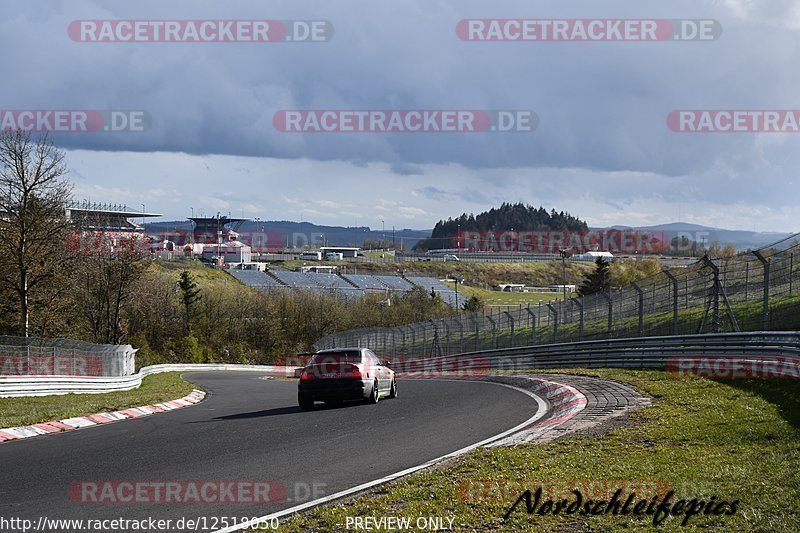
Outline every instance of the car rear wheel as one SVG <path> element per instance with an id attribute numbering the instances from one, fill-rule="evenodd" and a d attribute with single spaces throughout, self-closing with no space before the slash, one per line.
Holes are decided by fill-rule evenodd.
<path id="1" fill-rule="evenodd" d="M 298 402 L 300 409 L 304 410 L 308 410 L 312 409 L 314 405 L 314 401 L 312 397 L 302 394 L 298 394 Z"/>
<path id="2" fill-rule="evenodd" d="M 390 393 L 388 397 L 391 398 L 396 398 L 397 396 L 397 388 L 396 379 L 393 379 L 391 385 Z"/>
<path id="3" fill-rule="evenodd" d="M 379 401 L 379 388 L 378 381 L 376 380 L 373 385 L 373 387 L 371 395 L 369 398 L 369 403 L 373 404 L 377 404 Z"/>

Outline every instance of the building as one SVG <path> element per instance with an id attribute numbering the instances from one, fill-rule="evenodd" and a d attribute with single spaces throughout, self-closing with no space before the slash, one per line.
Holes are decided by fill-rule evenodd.
<path id="1" fill-rule="evenodd" d="M 609 262 L 614 261 L 614 257 L 612 253 L 605 251 L 588 251 L 584 253 L 573 257 L 575 259 L 596 261 L 600 256 Z"/>
<path id="2" fill-rule="evenodd" d="M 355 247 L 324 246 L 319 249 L 322 253 L 324 258 L 330 253 L 338 254 L 341 253 L 343 258 L 349 258 L 358 257 L 360 252 L 361 248 Z"/>
<path id="3" fill-rule="evenodd" d="M 227 265 L 234 267 L 252 263 L 252 251 L 251 247 L 235 239 L 238 235 L 234 232 L 229 232 L 229 240 L 221 244 L 203 244 L 202 255 L 204 260 L 217 263 L 219 265 Z"/>
<path id="4" fill-rule="evenodd" d="M 501 292 L 518 292 L 516 293 L 528 292 L 524 284 L 498 284 L 494 289 Z"/>
<path id="5" fill-rule="evenodd" d="M 65 216 L 76 226 L 76 232 L 70 237 L 70 247 L 85 252 L 113 252 L 123 247 L 130 247 L 133 242 L 141 252 L 148 250 L 153 240 L 145 235 L 144 226 L 144 219 L 163 216 L 161 214 L 149 213 L 133 210 L 122 204 L 111 204 L 97 203 L 86 201 L 70 205 L 65 208 Z M 134 219 L 141 219 L 142 225 L 136 223 Z"/>
<path id="6" fill-rule="evenodd" d="M 300 272 L 309 273 L 319 273 L 336 274 L 339 267 L 335 266 L 330 266 L 321 265 L 317 266 L 303 266 L 300 268 Z"/>

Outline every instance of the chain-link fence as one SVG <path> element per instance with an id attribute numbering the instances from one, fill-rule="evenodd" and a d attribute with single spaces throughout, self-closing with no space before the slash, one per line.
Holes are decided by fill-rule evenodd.
<path id="1" fill-rule="evenodd" d="M 22 337 L 0 336 L 0 376 L 128 376 L 134 373 L 136 350 L 129 345 L 105 345 L 65 339 L 26 338 Z"/>
<path id="2" fill-rule="evenodd" d="M 481 313 L 462 314 L 450 318 L 395 327 L 358 329 L 325 336 L 316 343 L 316 349 L 362 346 L 381 354 L 405 356 L 434 356 L 522 346 L 614 338 L 747 331 L 776 331 L 800 329 L 800 277 L 795 257 L 800 249 L 800 243 L 795 235 L 759 250 L 715 259 L 704 258 L 685 268 L 666 270 L 621 288 L 591 295 Z"/>

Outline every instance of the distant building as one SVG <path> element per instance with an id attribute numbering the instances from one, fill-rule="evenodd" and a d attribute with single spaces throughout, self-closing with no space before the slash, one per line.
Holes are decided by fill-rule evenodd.
<path id="1" fill-rule="evenodd" d="M 566 292 L 576 292 L 578 286 L 574 285 L 551 285 L 548 287 L 551 291 L 556 292 L 564 292 L 566 289 Z"/>
<path id="2" fill-rule="evenodd" d="M 612 253 L 605 251 L 588 251 L 573 257 L 576 259 L 582 259 L 594 261 L 599 257 L 601 257 L 609 261 L 609 262 L 614 260 L 614 256 Z"/>
<path id="3" fill-rule="evenodd" d="M 338 254 L 341 253 L 343 258 L 347 258 L 358 257 L 360 252 L 361 248 L 353 247 L 342 247 L 328 246 L 324 246 L 319 249 L 325 257 L 329 253 L 334 253 Z"/>
<path id="4" fill-rule="evenodd" d="M 149 213 L 133 210 L 122 204 L 108 204 L 88 202 L 84 201 L 70 205 L 65 208 L 65 217 L 75 225 L 76 231 L 70 238 L 70 247 L 85 252 L 113 252 L 122 247 L 130 246 L 130 242 L 136 242 L 137 249 L 142 250 L 149 248 L 152 239 L 145 236 L 143 225 L 136 224 L 135 220 L 162 216 L 161 214 Z"/>
<path id="5" fill-rule="evenodd" d="M 252 263 L 252 251 L 251 247 L 237 240 L 235 232 L 230 232 L 229 235 L 230 240 L 221 244 L 207 244 L 203 245 L 202 256 L 204 260 L 215 262 L 220 265 L 224 264 L 233 266 Z"/>
<path id="6" fill-rule="evenodd" d="M 337 273 L 339 267 L 333 266 L 320 265 L 318 266 L 302 266 L 300 269 L 301 272 L 308 273 L 324 273 L 333 274 Z"/>
<path id="7" fill-rule="evenodd" d="M 518 293 L 527 292 L 527 290 L 524 284 L 498 284 L 495 288 L 496 291 L 505 292 L 514 292 Z"/>

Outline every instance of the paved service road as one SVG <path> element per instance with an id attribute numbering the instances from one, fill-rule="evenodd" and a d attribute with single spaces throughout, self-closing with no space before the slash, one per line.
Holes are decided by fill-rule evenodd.
<path id="1" fill-rule="evenodd" d="M 512 428 L 532 416 L 538 405 L 527 395 L 496 384 L 458 381 L 398 380 L 399 399 L 383 399 L 377 405 L 353 404 L 331 409 L 319 403 L 313 411 L 301 412 L 296 403 L 297 381 L 260 379 L 261 373 L 186 373 L 184 377 L 211 393 L 203 403 L 184 409 L 60 434 L 0 443 L 0 518 L 53 519 L 173 519 L 206 517 L 206 530 L 210 530 L 215 518 L 260 516 L 398 472 L 462 448 Z M 97 497 L 107 501 L 135 497 L 133 486 L 102 482 L 155 482 L 138 486 L 143 499 L 156 497 L 161 482 L 197 481 L 180 485 L 180 498 L 188 497 L 193 503 L 81 503 L 81 499 Z M 268 503 L 228 504 L 231 494 L 219 481 L 271 482 Z M 192 486 L 207 489 L 205 497 L 216 501 L 218 489 L 227 502 L 196 503 L 189 494 Z M 247 487 L 255 487 L 264 501 L 264 485 L 246 484 L 237 497 L 254 497 Z M 77 482 L 98 482 L 78 486 L 71 499 L 70 488 Z M 213 488 L 204 481 L 217 481 Z"/>

